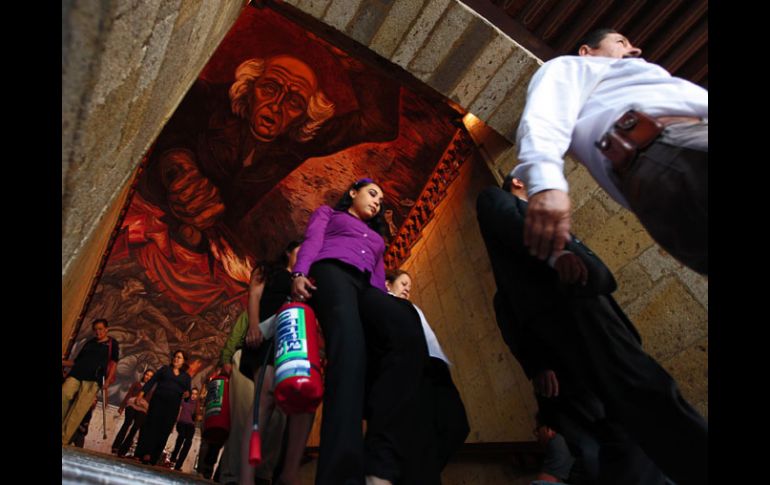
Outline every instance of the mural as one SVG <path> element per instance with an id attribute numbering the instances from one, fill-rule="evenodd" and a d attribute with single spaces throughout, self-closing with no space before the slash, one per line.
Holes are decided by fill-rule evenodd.
<path id="1" fill-rule="evenodd" d="M 311 212 L 322 203 L 334 204 L 349 183 L 365 175 L 379 181 L 384 189 L 391 237 L 397 234 L 457 133 L 458 113 L 446 104 L 421 98 L 379 70 L 366 65 L 269 9 L 246 8 L 200 75 L 150 150 L 116 239 L 76 339 L 74 353 L 90 335 L 90 321 L 101 316 L 110 320 L 111 335 L 121 343 L 121 359 L 110 402 L 117 403 L 145 369 L 166 365 L 173 350 L 182 349 L 189 354 L 194 385 L 200 386 L 204 377 L 215 368 L 219 353 L 234 320 L 245 307 L 247 282 L 255 261 L 275 258 L 288 241 L 301 235 Z"/>

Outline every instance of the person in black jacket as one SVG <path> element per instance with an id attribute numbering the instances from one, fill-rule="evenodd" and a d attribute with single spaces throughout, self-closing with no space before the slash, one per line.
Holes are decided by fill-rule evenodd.
<path id="1" fill-rule="evenodd" d="M 75 432 L 91 406 L 95 397 L 105 382 L 108 390 L 114 380 L 119 354 L 119 343 L 113 338 L 108 336 L 108 320 L 99 317 L 91 323 L 95 337 L 88 340 L 83 346 L 74 360 L 62 359 L 62 368 L 71 368 L 62 385 L 62 445 L 69 444 Z"/>
<path id="2" fill-rule="evenodd" d="M 520 180 L 508 177 L 504 184 L 505 191 L 494 186 L 483 190 L 477 200 L 477 215 L 481 232 L 489 255 L 498 291 L 494 300 L 498 324 L 504 339 L 541 396 L 547 398 L 560 396 L 589 396 L 588 404 L 601 404 L 604 414 L 665 473 L 681 485 L 691 483 L 707 483 L 708 426 L 704 419 L 683 398 L 673 378 L 641 348 L 639 334 L 610 294 L 618 287 L 612 274 L 594 253 L 573 236 L 564 251 L 545 261 L 532 256 L 523 244 L 524 222 L 527 208 L 526 189 Z"/>

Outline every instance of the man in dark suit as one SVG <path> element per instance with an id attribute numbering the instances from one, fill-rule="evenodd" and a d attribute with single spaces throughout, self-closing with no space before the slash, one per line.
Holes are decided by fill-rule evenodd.
<path id="1" fill-rule="evenodd" d="M 578 421 L 584 423 L 586 417 L 603 416 L 614 429 L 611 436 L 637 444 L 662 471 L 681 485 L 707 483 L 707 459 L 708 431 L 706 422 L 682 397 L 673 378 L 641 348 L 639 334 L 611 296 L 617 286 L 613 276 L 597 256 L 573 236 L 563 252 L 555 254 L 546 262 L 532 256 L 522 242 L 527 206 L 526 189 L 520 180 L 508 178 L 504 186 L 507 191 L 493 186 L 482 191 L 477 200 L 477 217 L 490 259 L 498 291 L 494 301 L 501 333 L 541 397 L 561 399 L 562 403 L 556 406 L 565 415 L 579 416 Z M 637 471 L 642 474 L 645 457 L 632 452 L 641 462 Z M 600 435 L 598 441 L 606 443 L 615 439 Z M 624 454 L 633 448 L 623 445 Z"/>

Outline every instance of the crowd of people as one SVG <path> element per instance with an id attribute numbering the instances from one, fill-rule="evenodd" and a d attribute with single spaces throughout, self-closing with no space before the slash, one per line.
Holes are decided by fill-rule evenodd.
<path id="1" fill-rule="evenodd" d="M 532 383 L 539 407 L 536 434 L 547 455 L 537 483 L 628 484 L 707 484 L 708 424 L 682 396 L 673 378 L 642 348 L 639 333 L 611 295 L 618 288 L 613 274 L 595 254 L 570 232 L 570 204 L 562 159 L 569 148 L 613 198 L 634 212 L 660 245 L 689 267 L 707 276 L 707 214 L 708 104 L 706 91 L 640 58 L 641 51 L 618 32 L 604 28 L 583 39 L 573 55 L 558 57 L 544 64 L 533 77 L 518 132 L 519 163 L 500 187 L 486 188 L 477 198 L 477 218 L 498 288 L 492 304 L 501 335 Z M 421 309 L 409 301 L 413 277 L 403 270 L 386 271 L 382 185 L 367 177 L 350 185 L 335 206 L 322 205 L 311 214 L 302 241 L 291 241 L 276 262 L 254 264 L 248 289 L 248 305 L 233 326 L 216 371 L 230 377 L 231 430 L 226 443 L 201 444 L 198 472 L 226 484 L 300 484 L 299 469 L 314 417 L 312 413 L 286 415 L 275 406 L 273 357 L 275 340 L 266 324 L 286 301 L 304 302 L 314 310 L 325 340 L 324 395 L 316 485 L 441 484 L 441 473 L 470 432 L 465 408 L 450 373 L 452 365 Z M 200 414 L 199 389 L 192 388 L 184 351 L 176 351 L 168 365 L 147 373 L 129 390 L 118 411 L 126 417 L 111 446 L 116 456 L 126 456 L 138 431 L 134 456 L 146 464 L 157 464 L 175 424 L 178 437 L 170 458 L 178 471 L 186 459 Z M 71 369 L 62 386 L 62 444 L 69 444 L 101 387 L 113 379 L 120 345 L 107 335 L 108 321 L 101 319 L 92 323 L 95 334 L 72 361 L 62 361 Z M 255 419 L 262 434 L 262 462 L 257 468 L 249 463 L 249 438 Z"/>

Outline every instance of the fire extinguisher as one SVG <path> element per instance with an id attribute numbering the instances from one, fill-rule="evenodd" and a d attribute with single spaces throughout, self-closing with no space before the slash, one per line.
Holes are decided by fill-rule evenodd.
<path id="1" fill-rule="evenodd" d="M 209 443 L 217 445 L 224 444 L 228 437 L 230 429 L 229 388 L 229 377 L 221 373 L 212 377 L 206 385 L 207 394 L 204 407 L 205 411 L 202 438 Z"/>
<path id="2" fill-rule="evenodd" d="M 275 403 L 288 415 L 302 413 L 313 413 L 322 400 L 323 394 L 323 384 L 319 346 L 322 340 L 313 310 L 307 304 L 296 302 L 288 302 L 281 307 L 276 314 L 274 346 L 270 350 L 275 352 Z M 252 433 L 250 439 L 249 462 L 253 467 L 261 464 L 261 440 L 258 426 L 259 408 L 259 399 L 263 382 L 265 366 L 263 364 L 256 388 Z"/>
<path id="3" fill-rule="evenodd" d="M 277 314 L 275 340 L 275 388 L 274 393 L 276 405 L 288 415 L 303 413 L 314 413 L 323 398 L 323 380 L 321 374 L 321 363 L 319 351 L 319 333 L 317 321 L 311 307 L 302 302 L 290 302 L 281 307 Z"/>

